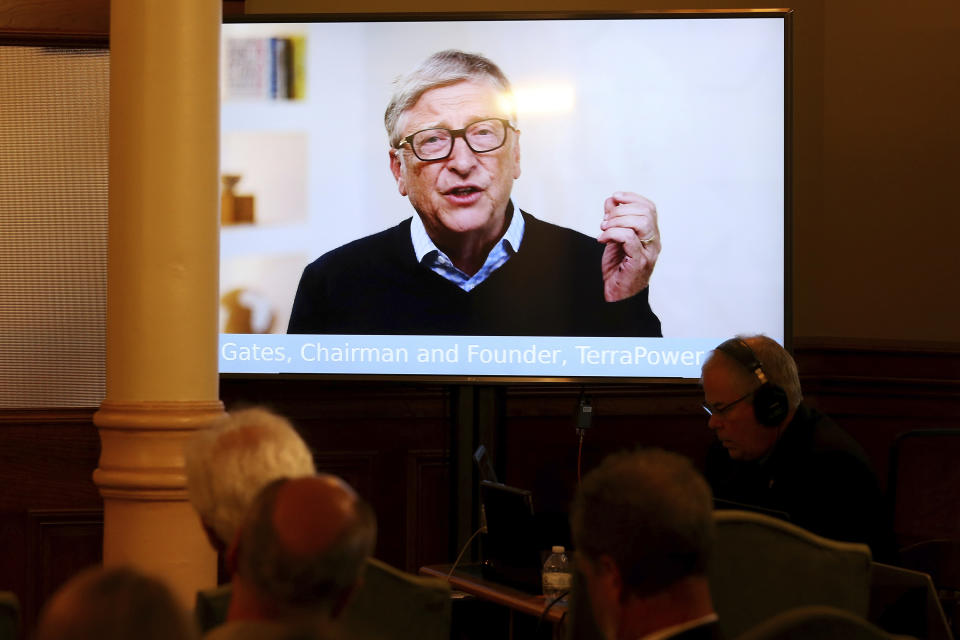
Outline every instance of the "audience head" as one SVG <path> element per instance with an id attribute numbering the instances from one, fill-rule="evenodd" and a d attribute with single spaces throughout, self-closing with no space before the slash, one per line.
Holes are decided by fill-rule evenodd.
<path id="1" fill-rule="evenodd" d="M 600 628 L 608 638 L 620 635 L 622 625 L 628 624 L 624 611 L 635 603 L 673 593 L 688 594 L 690 598 L 673 598 L 673 602 L 683 602 L 685 611 L 657 611 L 659 619 L 682 618 L 690 611 L 712 611 L 705 574 L 714 534 L 712 495 L 707 483 L 688 459 L 678 454 L 656 449 L 642 449 L 611 455 L 583 479 L 572 504 L 571 523 L 578 567 L 583 574 L 595 617 Z"/>
<path id="2" fill-rule="evenodd" d="M 733 459 L 752 460 L 760 458 L 769 453 L 802 400 L 802 396 L 796 363 L 785 349 L 768 336 L 737 336 L 750 349 L 745 351 L 757 360 L 768 383 L 781 389 L 786 397 L 785 411 L 779 412 L 775 423 L 761 424 L 754 405 L 755 392 L 763 385 L 757 375 L 735 356 L 720 348 L 714 350 L 703 365 L 701 378 L 706 404 L 711 415 L 708 423 Z"/>
<path id="3" fill-rule="evenodd" d="M 233 542 L 248 507 L 259 490 L 276 478 L 314 475 L 315 469 L 311 452 L 292 426 L 285 418 L 261 408 L 250 408 L 233 412 L 210 428 L 197 433 L 186 447 L 185 454 L 188 490 L 191 501 L 217 549 L 224 550 Z"/>
<path id="4" fill-rule="evenodd" d="M 339 616 L 361 578 L 363 569 L 374 548 L 376 537 L 376 519 L 371 507 L 337 476 L 321 474 L 317 476 L 276 480 L 265 487 L 255 500 L 247 516 L 235 550 L 235 584 L 240 583 L 251 593 L 264 617 L 286 620 L 328 620 Z"/>
<path id="5" fill-rule="evenodd" d="M 199 638 L 199 633 L 194 624 L 168 587 L 158 580 L 129 567 L 102 568 L 96 567 L 84 571 L 70 580 L 53 595 L 41 615 L 35 640 L 127 640 L 134 637 L 140 640 L 185 640 Z"/>

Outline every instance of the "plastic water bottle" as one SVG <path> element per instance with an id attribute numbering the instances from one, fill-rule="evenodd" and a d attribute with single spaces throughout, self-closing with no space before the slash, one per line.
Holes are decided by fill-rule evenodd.
<path id="1" fill-rule="evenodd" d="M 547 600 L 551 601 L 568 592 L 571 586 L 571 576 L 568 557 L 563 546 L 553 546 L 551 555 L 546 559 L 542 572 L 542 581 L 543 593 Z"/>

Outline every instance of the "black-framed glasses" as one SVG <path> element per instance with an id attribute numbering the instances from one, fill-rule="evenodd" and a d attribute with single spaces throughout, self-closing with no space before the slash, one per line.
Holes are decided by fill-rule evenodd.
<path id="1" fill-rule="evenodd" d="M 705 402 L 701 406 L 707 414 L 711 416 L 724 414 L 735 405 L 750 397 L 754 394 L 755 390 L 754 390 L 727 404 L 716 404 L 711 405 Z"/>
<path id="2" fill-rule="evenodd" d="M 494 151 L 505 144 L 508 129 L 515 129 L 508 119 L 490 118 L 471 123 L 462 129 L 432 128 L 418 131 L 402 139 L 397 148 L 407 144 L 419 160 L 426 161 L 443 160 L 451 154 L 455 140 L 459 137 L 463 138 L 469 148 L 475 153 L 484 153 Z"/>

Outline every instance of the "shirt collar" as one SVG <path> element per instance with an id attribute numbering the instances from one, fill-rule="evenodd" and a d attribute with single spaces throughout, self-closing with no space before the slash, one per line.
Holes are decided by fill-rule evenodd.
<path id="1" fill-rule="evenodd" d="M 502 243 L 515 254 L 519 249 L 524 235 L 525 223 L 520 209 L 514 208 L 512 200 L 507 204 L 506 215 L 511 216 L 511 220 L 506 231 L 498 242 Z M 441 252 L 429 236 L 419 214 L 412 217 L 410 230 L 413 247 L 417 261 L 422 262 L 432 251 Z"/>

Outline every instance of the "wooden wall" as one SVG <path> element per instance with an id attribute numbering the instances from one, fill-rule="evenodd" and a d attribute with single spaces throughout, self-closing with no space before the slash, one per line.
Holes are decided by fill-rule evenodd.
<path id="1" fill-rule="evenodd" d="M 99 453 L 99 438 L 92 421 L 93 409 L 68 411 L 0 411 L 0 560 L 0 590 L 12 590 L 21 601 L 23 621 L 30 624 L 49 595 L 65 580 L 81 569 L 100 561 L 102 542 L 102 502 L 91 478 Z"/>

